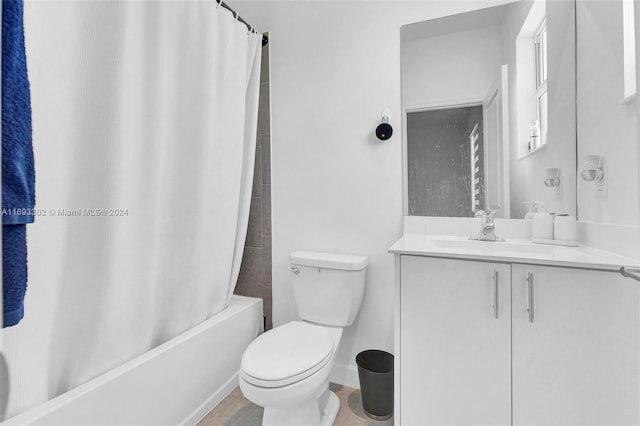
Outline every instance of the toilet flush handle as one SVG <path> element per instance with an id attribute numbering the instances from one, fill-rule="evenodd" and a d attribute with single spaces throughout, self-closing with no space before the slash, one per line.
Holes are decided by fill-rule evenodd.
<path id="1" fill-rule="evenodd" d="M 299 274 L 299 270 L 298 268 L 288 267 L 288 270 L 295 274 Z"/>

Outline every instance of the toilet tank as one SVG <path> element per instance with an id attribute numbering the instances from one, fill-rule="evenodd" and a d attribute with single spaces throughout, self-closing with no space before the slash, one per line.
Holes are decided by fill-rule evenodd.
<path id="1" fill-rule="evenodd" d="M 354 321 L 360 309 L 364 293 L 365 275 L 368 258 L 363 256 L 321 252 L 300 251 L 290 254 L 290 263 L 292 271 L 292 284 L 297 307 L 301 319 L 320 324 L 335 326 L 350 326 Z"/>

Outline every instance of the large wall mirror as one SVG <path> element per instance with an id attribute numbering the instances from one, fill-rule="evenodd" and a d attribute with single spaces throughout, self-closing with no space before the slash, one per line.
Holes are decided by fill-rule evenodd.
<path id="1" fill-rule="evenodd" d="M 479 210 L 494 210 L 496 217 L 522 219 L 531 210 L 576 214 L 576 74 L 575 1 L 520 0 L 498 6 L 404 26 L 401 30 L 402 50 L 402 92 L 404 139 L 404 186 L 405 214 L 415 216 L 471 217 Z"/>

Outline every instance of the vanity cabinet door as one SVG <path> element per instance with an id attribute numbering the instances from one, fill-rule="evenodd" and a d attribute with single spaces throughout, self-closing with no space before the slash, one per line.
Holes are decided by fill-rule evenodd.
<path id="1" fill-rule="evenodd" d="M 402 425 L 511 425 L 511 318 L 510 265 L 402 255 L 401 259 L 400 310 L 400 404 Z M 494 307 L 495 296 L 498 300 L 497 319 Z M 497 278 L 497 296 L 494 278 Z"/>
<path id="2" fill-rule="evenodd" d="M 637 283 L 616 273 L 564 268 L 512 265 L 513 317 L 513 422 L 514 426 L 575 425 L 640 425 L 639 410 L 639 360 L 639 287 Z"/>

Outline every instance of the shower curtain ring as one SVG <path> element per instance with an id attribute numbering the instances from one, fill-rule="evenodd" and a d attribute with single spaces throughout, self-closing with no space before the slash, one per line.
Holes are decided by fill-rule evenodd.
<path id="1" fill-rule="evenodd" d="M 238 19 L 239 15 L 236 11 L 233 11 L 234 20 L 234 24 Z"/>
<path id="2" fill-rule="evenodd" d="M 222 0 L 215 0 L 216 4 L 216 8 L 219 8 L 221 5 Z"/>

